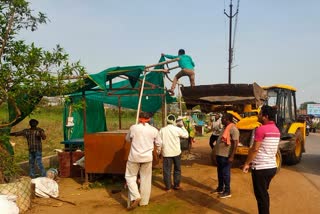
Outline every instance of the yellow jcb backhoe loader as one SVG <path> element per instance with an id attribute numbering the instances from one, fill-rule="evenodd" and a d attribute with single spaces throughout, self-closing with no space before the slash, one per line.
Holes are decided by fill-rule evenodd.
<path id="1" fill-rule="evenodd" d="M 262 105 L 267 105 L 272 106 L 277 109 L 276 120 L 276 124 L 281 133 L 281 139 L 277 156 L 278 171 L 280 169 L 282 162 L 291 165 L 299 163 L 301 159 L 302 154 L 305 150 L 306 135 L 305 130 L 306 125 L 304 121 L 298 121 L 297 117 L 296 96 L 296 88 L 286 85 L 275 85 L 267 87 L 260 87 L 257 83 L 252 84 L 225 84 L 203 85 L 192 87 L 181 87 L 182 96 L 189 110 L 198 105 L 203 112 L 219 112 L 226 111 L 232 114 L 236 121 L 236 125 L 240 132 L 240 142 L 237 148 L 236 156 L 236 160 L 241 162 L 245 161 L 249 149 L 253 142 L 255 129 L 261 125 L 258 121 L 258 114 Z M 215 152 L 213 149 L 212 154 L 212 160 L 215 164 Z"/>

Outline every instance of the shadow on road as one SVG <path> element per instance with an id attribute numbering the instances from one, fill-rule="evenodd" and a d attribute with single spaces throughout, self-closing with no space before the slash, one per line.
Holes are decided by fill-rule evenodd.
<path id="1" fill-rule="evenodd" d="M 205 207 L 212 210 L 217 212 L 218 213 L 230 214 L 232 213 L 245 214 L 249 214 L 249 213 L 245 211 L 228 205 L 206 194 L 196 190 L 189 190 L 185 191 L 179 191 L 175 193 L 176 197 L 187 202 L 193 206 L 198 206 Z"/>
<path id="2" fill-rule="evenodd" d="M 320 160 L 320 154 L 303 154 L 301 161 L 301 162 L 296 165 L 291 166 L 283 165 L 282 168 L 290 170 L 297 171 L 301 173 L 305 173 L 312 174 L 320 176 L 320 170 L 319 166 Z"/>

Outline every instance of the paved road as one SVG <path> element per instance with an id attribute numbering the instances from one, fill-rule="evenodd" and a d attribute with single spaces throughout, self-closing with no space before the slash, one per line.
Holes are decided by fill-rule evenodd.
<path id="1" fill-rule="evenodd" d="M 303 154 L 301 162 L 293 167 L 295 169 L 304 175 L 307 180 L 312 184 L 320 191 L 320 134 L 318 133 L 310 133 L 309 137 L 307 135 L 306 153 Z M 319 212 L 320 214 L 320 209 Z"/>
<path id="2" fill-rule="evenodd" d="M 304 213 L 313 214 L 320 213 L 320 134 L 316 133 L 311 133 L 307 138 L 306 151 L 303 155 L 300 163 L 293 166 L 283 166 L 279 174 L 274 179 L 271 185 L 271 205 L 273 213 Z"/>
<path id="3" fill-rule="evenodd" d="M 195 158 L 189 161 L 184 161 L 182 168 L 182 185 L 184 189 L 181 191 L 173 192 L 168 194 L 163 191 L 163 183 L 161 174 L 155 173 L 153 177 L 152 193 L 150 203 L 147 207 L 139 207 L 131 213 L 153 213 L 180 214 L 192 213 L 213 214 L 257 214 L 257 206 L 253 191 L 250 173 L 243 173 L 241 169 L 237 168 L 232 168 L 232 198 L 220 199 L 215 195 L 209 193 L 217 184 L 216 167 L 212 166 L 210 160 L 210 149 L 206 138 L 198 140 L 191 152 Z M 307 138 L 306 153 L 303 154 L 302 161 L 298 165 L 292 166 L 284 166 L 272 181 L 269 189 L 271 206 L 270 208 L 271 214 L 320 214 L 320 134 L 311 133 Z M 125 210 L 127 191 L 122 191 L 114 195 L 108 190 L 104 188 L 87 190 L 81 189 L 81 184 L 70 178 L 66 179 L 62 179 L 59 184 L 60 198 L 69 201 L 76 202 L 76 206 L 65 203 L 58 203 L 49 199 L 38 199 L 34 201 L 32 209 L 26 213 L 31 214 L 40 214 L 45 213 L 49 214 L 64 213 L 72 214 L 105 213 L 129 213 Z"/>

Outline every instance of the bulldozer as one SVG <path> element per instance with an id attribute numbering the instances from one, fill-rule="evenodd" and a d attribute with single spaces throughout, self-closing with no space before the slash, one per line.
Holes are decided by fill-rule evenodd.
<path id="1" fill-rule="evenodd" d="M 263 105 L 269 105 L 277 109 L 276 118 L 276 124 L 279 129 L 281 134 L 281 138 L 276 156 L 278 171 L 283 163 L 290 165 L 294 165 L 300 162 L 302 155 L 305 151 L 306 135 L 305 131 L 306 123 L 298 120 L 297 114 L 296 97 L 296 89 L 288 85 L 275 85 L 264 87 L 259 86 L 256 82 L 252 84 L 224 84 L 202 85 L 191 87 L 181 87 L 182 98 L 186 104 L 187 109 L 191 109 L 196 106 L 200 106 L 200 110 L 206 113 L 213 112 L 226 112 L 231 113 L 234 117 L 234 121 L 240 132 L 240 137 L 235 159 L 239 164 L 244 163 L 248 154 L 249 148 L 253 145 L 255 129 L 261 125 L 257 118 L 260 110 Z M 215 152 L 213 148 L 211 158 L 214 165 L 215 163 Z"/>

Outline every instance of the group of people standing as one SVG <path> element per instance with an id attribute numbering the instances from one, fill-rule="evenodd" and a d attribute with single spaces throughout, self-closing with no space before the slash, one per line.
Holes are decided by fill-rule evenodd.
<path id="1" fill-rule="evenodd" d="M 129 197 L 131 202 L 128 208 L 130 210 L 140 206 L 148 205 L 151 192 L 152 162 L 154 146 L 158 155 L 162 155 L 163 159 L 163 178 L 165 191 L 169 192 L 173 189 L 177 190 L 181 189 L 181 156 L 180 138 L 188 138 L 189 134 L 182 123 L 176 119 L 174 115 L 167 116 L 167 125 L 159 130 L 148 124 L 149 119 L 148 114 L 141 112 L 139 116 L 139 123 L 131 126 L 126 138 L 127 141 L 131 142 L 131 147 L 129 157 L 127 163 L 125 176 L 129 191 Z M 243 167 L 243 172 L 247 173 L 251 169 L 252 180 L 254 192 L 257 202 L 259 213 L 269 213 L 270 201 L 268 191 L 271 180 L 275 175 L 277 170 L 276 159 L 276 155 L 280 138 L 280 132 L 275 123 L 275 109 L 269 106 L 263 106 L 258 115 L 258 120 L 262 125 L 255 130 L 254 144 L 250 147 L 248 156 Z M 233 121 L 233 115 L 228 113 L 214 116 L 217 127 L 212 127 L 213 135 L 210 139 L 209 145 L 215 148 L 216 154 L 218 185 L 211 193 L 218 194 L 218 198 L 227 198 L 231 197 L 231 168 L 239 141 L 240 132 Z M 137 179 L 140 175 L 140 192 L 138 186 Z M 173 183 L 171 177 L 172 165 L 173 167 Z M 218 137 L 216 134 L 220 129 Z"/>
<path id="2" fill-rule="evenodd" d="M 259 121 L 262 125 L 256 129 L 254 137 L 254 144 L 250 147 L 248 156 L 243 168 L 243 172 L 247 173 L 251 167 L 251 172 L 254 191 L 258 206 L 259 214 L 264 213 L 269 213 L 269 198 L 268 191 L 269 185 L 277 170 L 276 159 L 276 155 L 280 138 L 280 132 L 275 123 L 276 110 L 269 106 L 263 106 L 258 116 Z M 240 134 L 239 131 L 233 122 L 233 115 L 226 113 L 224 115 L 216 114 L 211 127 L 212 134 L 209 141 L 209 143 L 212 150 L 215 146 L 218 178 L 218 187 L 212 192 L 219 194 L 219 198 L 226 198 L 231 197 L 230 180 L 230 170 L 239 141 Z M 184 50 L 180 49 L 177 56 L 163 54 L 161 55 L 169 59 L 179 58 L 178 64 L 181 69 L 175 76 L 169 93 L 173 95 L 177 80 L 183 76 L 188 76 L 190 81 L 190 86 L 195 87 L 195 74 L 194 69 L 195 65 L 191 57 L 185 54 Z"/>
<path id="3" fill-rule="evenodd" d="M 181 189 L 180 183 L 181 177 L 181 153 L 180 138 L 188 138 L 189 134 L 180 119 L 178 121 L 174 115 L 167 116 L 167 125 L 159 130 L 149 124 L 150 118 L 148 113 L 140 112 L 139 117 L 139 123 L 131 126 L 126 136 L 126 141 L 131 142 L 131 146 L 126 167 L 125 177 L 129 191 L 130 204 L 127 210 L 131 210 L 139 206 L 144 206 L 148 205 L 151 192 L 152 164 L 154 146 L 158 155 L 163 156 L 163 179 L 165 186 L 165 190 L 169 193 L 172 189 L 177 190 Z M 173 185 L 172 187 L 171 171 L 173 166 Z M 140 189 L 138 186 L 137 180 L 139 175 L 140 179 Z"/>
<path id="4" fill-rule="evenodd" d="M 247 158 L 243 167 L 243 172 L 246 173 L 251 169 L 251 174 L 254 192 L 257 202 L 259 214 L 265 214 L 269 213 L 270 201 L 268 191 L 271 180 L 275 175 L 277 170 L 276 155 L 280 139 L 280 132 L 275 123 L 276 110 L 269 106 L 263 106 L 258 115 L 258 120 L 262 125 L 255 130 L 254 139 L 254 143 L 250 148 Z M 227 198 L 231 197 L 231 189 L 230 185 L 231 179 L 231 167 L 239 140 L 240 133 L 233 121 L 233 116 L 226 112 L 221 119 L 219 114 L 216 115 L 211 127 L 213 132 L 209 142 L 211 149 L 215 148 L 217 166 L 218 184 L 217 188 L 211 192 L 215 194 L 218 194 L 220 198 Z M 223 125 L 224 129 L 221 129 L 221 125 Z M 219 135 L 216 133 L 220 131 Z"/>
<path id="5" fill-rule="evenodd" d="M 163 180 L 166 193 L 175 190 L 180 190 L 181 174 L 181 151 L 180 138 L 187 138 L 191 137 L 185 127 L 182 118 L 177 118 L 173 115 L 167 116 L 167 125 L 159 130 L 150 125 L 150 114 L 145 112 L 140 112 L 139 117 L 139 122 L 131 126 L 126 136 L 126 141 L 131 142 L 131 146 L 126 166 L 125 177 L 129 193 L 130 204 L 127 210 L 131 210 L 139 206 L 144 206 L 148 205 L 151 193 L 152 171 L 153 152 L 156 148 L 157 155 L 163 156 Z M 274 123 L 276 110 L 269 106 L 263 106 L 257 118 L 262 125 L 256 129 L 254 137 L 254 144 L 250 147 L 248 156 L 243 167 L 243 172 L 247 173 L 251 169 L 253 187 L 258 206 L 259 214 L 269 213 L 270 201 L 268 191 L 271 180 L 275 175 L 277 170 L 276 159 L 276 155 L 280 138 L 280 132 Z M 239 141 L 240 133 L 233 121 L 233 115 L 228 113 L 221 114 L 215 114 L 211 121 L 210 131 L 213 131 L 209 141 L 211 149 L 215 148 L 217 165 L 218 185 L 212 192 L 219 195 L 219 198 L 227 198 L 231 197 L 231 167 Z M 35 177 L 35 161 L 41 172 L 41 176 L 45 176 L 46 173 L 42 163 L 42 147 L 41 141 L 47 138 L 43 129 L 37 127 L 39 121 L 32 119 L 29 123 L 31 128 L 9 134 L 12 136 L 22 136 L 26 137 L 28 143 L 29 153 L 30 177 Z M 179 57 L 178 63 L 182 70 L 175 77 L 171 89 L 168 91 L 173 95 L 177 80 L 183 76 L 188 76 L 190 80 L 190 85 L 194 87 L 194 63 L 191 57 L 185 54 L 185 50 L 180 49 L 177 56 L 162 54 L 162 56 L 171 59 Z M 173 168 L 173 183 L 171 177 L 172 166 Z M 138 185 L 138 176 L 140 181 Z"/>

